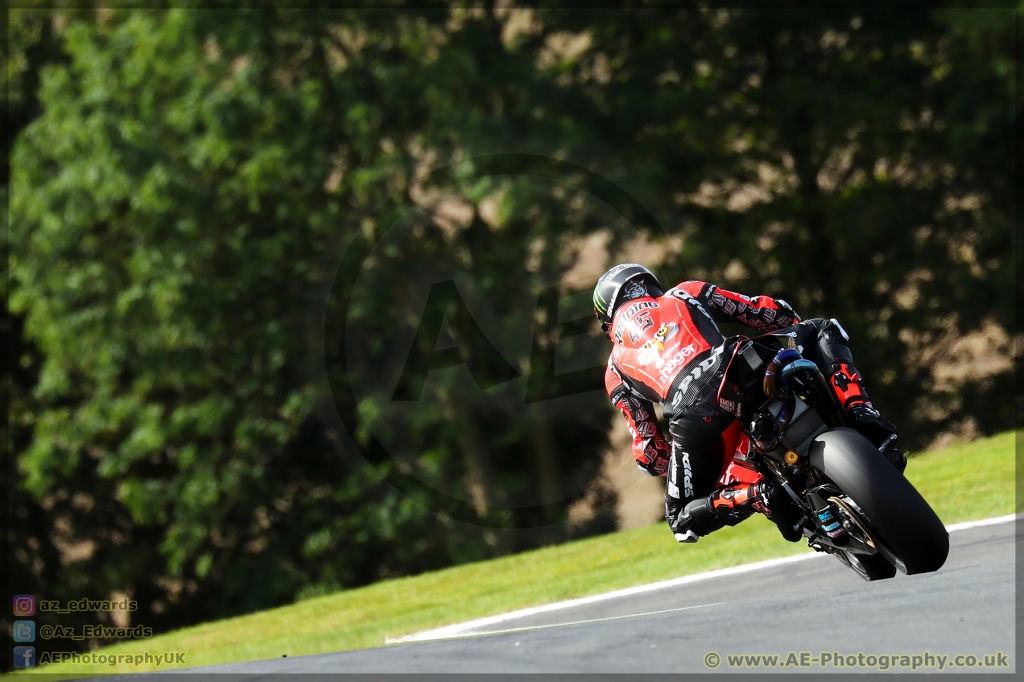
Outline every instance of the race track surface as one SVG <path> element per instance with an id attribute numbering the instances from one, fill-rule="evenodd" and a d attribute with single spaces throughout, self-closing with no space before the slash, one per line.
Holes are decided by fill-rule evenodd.
<path id="1" fill-rule="evenodd" d="M 1010 522 L 951 532 L 951 556 L 939 572 L 866 584 L 832 557 L 823 557 L 510 620 L 467 636 L 354 651 L 197 668 L 179 672 L 209 672 L 260 675 L 279 673 L 502 673 L 559 672 L 619 673 L 636 672 L 709 672 L 704 657 L 720 656 L 716 672 L 755 672 L 750 666 L 729 666 L 728 654 L 780 654 L 784 661 L 790 652 L 858 654 L 954 655 L 971 654 L 981 657 L 1000 651 L 1009 655 L 1008 666 L 990 672 L 1015 672 L 1015 527 L 1023 525 Z M 823 670 L 843 672 L 872 672 L 874 668 L 835 668 L 830 665 Z M 787 668 L 786 672 L 822 672 L 823 668 L 813 663 L 808 668 Z"/>

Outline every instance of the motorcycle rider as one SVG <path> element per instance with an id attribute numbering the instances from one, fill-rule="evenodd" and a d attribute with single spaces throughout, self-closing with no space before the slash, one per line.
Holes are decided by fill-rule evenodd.
<path id="1" fill-rule="evenodd" d="M 685 281 L 665 292 L 652 272 L 640 264 L 626 263 L 613 266 L 598 280 L 593 297 L 595 314 L 613 345 L 605 375 L 606 390 L 613 404 L 622 412 L 632 437 L 632 451 L 640 468 L 652 476 L 667 477 L 666 518 L 678 542 L 692 542 L 726 525 L 734 525 L 758 510 L 770 516 L 787 540 L 797 541 L 802 535 L 792 528 L 801 515 L 782 487 L 768 481 L 755 485 L 717 486 L 726 456 L 731 455 L 739 438 L 740 426 L 728 404 L 719 404 L 718 391 L 736 340 L 722 336 L 713 318 L 738 322 L 785 340 L 818 366 L 837 394 L 854 427 L 878 447 L 885 445 L 884 455 L 902 472 L 907 460 L 893 445 L 896 427 L 874 409 L 851 357 L 848 335 L 836 319 L 802 320 L 787 302 L 764 295 L 749 297 L 700 281 Z M 653 408 L 654 401 L 663 404 L 672 444 L 665 440 Z"/>

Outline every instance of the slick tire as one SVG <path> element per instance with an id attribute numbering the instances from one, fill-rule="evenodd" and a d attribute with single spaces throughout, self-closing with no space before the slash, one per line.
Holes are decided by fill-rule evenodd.
<path id="1" fill-rule="evenodd" d="M 909 481 L 865 438 L 853 429 L 835 428 L 816 437 L 810 448 L 810 464 L 841 488 L 863 510 L 872 529 L 904 565 L 907 575 L 936 571 L 944 564 L 949 552 L 949 536 L 936 514 Z"/>

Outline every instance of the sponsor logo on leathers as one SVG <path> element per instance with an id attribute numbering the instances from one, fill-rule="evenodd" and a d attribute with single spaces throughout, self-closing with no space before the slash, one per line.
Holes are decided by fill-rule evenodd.
<path id="1" fill-rule="evenodd" d="M 679 386 L 678 392 L 685 394 L 692 382 L 700 378 L 707 371 L 714 367 L 718 359 L 723 354 L 724 346 L 720 345 L 713 349 L 709 357 L 698 363 L 683 380 Z"/>
<path id="2" fill-rule="evenodd" d="M 654 326 L 654 321 L 649 311 L 644 310 L 637 314 L 632 319 L 627 322 L 627 329 L 631 342 L 635 344 L 639 342 L 646 330 Z"/>
<path id="3" fill-rule="evenodd" d="M 673 376 L 673 372 L 685 364 L 686 359 L 693 354 L 695 349 L 694 344 L 691 343 L 675 352 L 671 357 L 665 360 L 659 372 L 660 376 L 663 381 L 669 381 Z"/>
<path id="4" fill-rule="evenodd" d="M 668 487 L 668 492 L 670 496 L 687 500 L 693 497 L 694 494 L 692 484 L 692 469 L 688 452 L 673 444 L 672 458 L 676 461 L 670 464 Z M 682 468 L 683 480 L 683 495 L 680 495 L 680 491 L 678 487 L 678 478 L 679 468 Z"/>
<path id="5" fill-rule="evenodd" d="M 631 318 L 640 311 L 646 309 L 657 308 L 658 304 L 653 301 L 640 301 L 630 305 L 624 312 L 622 316 L 623 321 Z"/>
<path id="6" fill-rule="evenodd" d="M 636 335 L 653 324 L 653 319 L 646 327 L 640 328 L 634 324 L 629 323 L 637 313 L 644 310 L 658 307 L 657 303 L 653 301 L 639 301 L 632 304 L 620 314 L 616 316 L 613 331 L 613 337 L 618 344 L 622 345 L 625 332 L 629 330 L 631 341 L 640 338 Z"/>
<path id="7" fill-rule="evenodd" d="M 660 353 L 665 350 L 665 343 L 677 334 L 679 327 L 674 321 L 667 324 L 662 324 L 660 328 L 655 332 L 654 336 L 641 347 L 637 357 L 637 361 L 640 366 L 645 366 L 649 364 L 653 361 L 656 367 L 660 369 L 665 362 Z"/>

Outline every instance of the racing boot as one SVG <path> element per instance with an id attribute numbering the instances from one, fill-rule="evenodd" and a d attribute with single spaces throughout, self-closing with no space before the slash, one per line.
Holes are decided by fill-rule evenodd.
<path id="1" fill-rule="evenodd" d="M 721 528 L 724 524 L 718 522 L 717 518 L 708 502 L 708 498 L 699 498 L 684 505 L 682 500 L 666 495 L 666 501 L 665 518 L 677 541 L 681 543 L 696 543 L 701 537 Z"/>
<path id="2" fill-rule="evenodd" d="M 907 461 L 905 455 L 895 447 L 897 428 L 874 408 L 866 391 L 860 374 L 852 363 L 839 362 L 833 365 L 830 381 L 840 402 L 851 419 L 854 428 L 868 439 L 901 473 L 905 470 Z"/>
<path id="3" fill-rule="evenodd" d="M 877 447 L 882 447 L 892 440 L 897 433 L 896 427 L 876 410 L 869 402 L 860 402 L 852 405 L 847 411 L 853 423 L 854 428 L 863 435 Z"/>
<path id="4" fill-rule="evenodd" d="M 671 504 L 666 504 L 666 518 L 676 540 L 681 543 L 696 543 L 698 539 L 722 528 L 727 524 L 727 519 L 717 513 L 712 502 L 712 494 L 691 501 L 680 508 L 674 508 Z"/>
<path id="5" fill-rule="evenodd" d="M 763 501 L 762 484 L 735 486 L 716 490 L 709 495 L 691 501 L 683 506 L 680 500 L 666 496 L 666 518 L 678 542 L 685 543 L 694 543 L 701 537 L 718 530 L 727 525 L 732 526 L 749 517 L 753 512 L 752 503 Z"/>
<path id="6" fill-rule="evenodd" d="M 848 412 L 854 424 L 854 428 L 871 441 L 894 467 L 902 473 L 906 469 L 907 461 L 905 454 L 896 447 L 897 435 L 896 427 L 871 406 L 870 402 L 852 404 Z"/>

